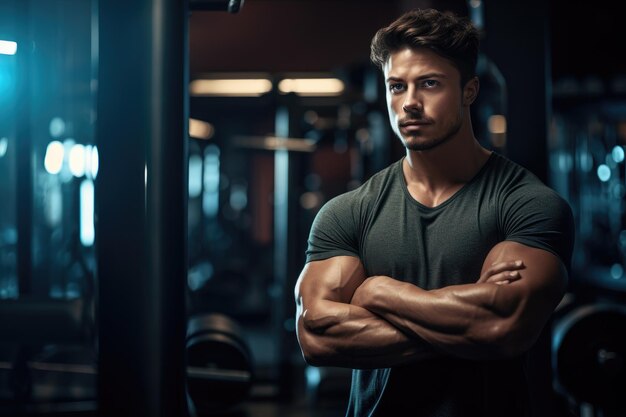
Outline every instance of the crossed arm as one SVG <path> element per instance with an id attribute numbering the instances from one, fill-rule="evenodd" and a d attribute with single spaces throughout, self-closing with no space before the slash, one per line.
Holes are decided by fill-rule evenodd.
<path id="1" fill-rule="evenodd" d="M 419 288 L 414 285 L 383 276 L 367 277 L 359 260 L 352 257 L 337 257 L 322 261 L 309 262 L 303 271 L 296 287 L 298 337 L 305 359 L 311 364 L 364 368 L 387 367 L 444 354 L 474 359 L 505 357 L 521 353 L 532 345 L 564 292 L 566 283 L 566 272 L 560 260 L 554 254 L 517 243 L 505 241 L 495 246 L 484 260 L 481 276 L 474 284 L 456 285 L 428 291 Z"/>

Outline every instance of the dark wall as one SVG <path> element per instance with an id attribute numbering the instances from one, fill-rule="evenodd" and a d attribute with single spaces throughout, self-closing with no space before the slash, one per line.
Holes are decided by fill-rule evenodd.
<path id="1" fill-rule="evenodd" d="M 549 118 L 549 92 L 550 68 L 549 64 L 550 48 L 548 37 L 549 18 L 547 4 L 539 0 L 522 2 L 485 2 L 485 34 L 482 44 L 482 50 L 499 68 L 506 82 L 507 96 L 507 153 L 512 159 L 531 170 L 543 180 L 547 180 L 547 122 Z"/>
<path id="2" fill-rule="evenodd" d="M 611 77 L 618 74 L 626 74 L 626 55 L 624 51 L 624 41 L 626 37 L 626 26 L 623 19 L 626 14 L 626 3 L 609 0 L 599 0 L 592 3 L 582 0 L 552 0 L 550 10 L 550 33 L 553 46 L 552 51 L 552 70 L 554 79 L 565 76 L 584 76 L 596 74 L 602 77 Z"/>
<path id="3" fill-rule="evenodd" d="M 279 0 L 253 0 L 246 2 L 239 14 L 193 12 L 190 21 L 190 67 L 192 75 L 208 71 L 327 71 L 356 63 L 367 62 L 369 54 L 369 41 L 377 29 L 390 23 L 397 15 L 397 7 L 394 1 L 385 2 L 373 0 L 318 1 L 308 0 L 291 1 Z"/>

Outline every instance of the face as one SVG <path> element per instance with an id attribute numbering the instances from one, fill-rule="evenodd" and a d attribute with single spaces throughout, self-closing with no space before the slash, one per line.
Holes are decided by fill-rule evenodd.
<path id="1" fill-rule="evenodd" d="M 414 49 L 406 48 L 391 54 L 389 59 L 383 69 L 387 90 L 387 105 L 392 128 L 408 150 L 423 151 L 433 149 L 452 138 L 460 131 L 464 122 L 464 115 L 476 92 L 471 89 L 477 86 L 475 80 L 468 83 L 463 90 L 460 85 L 460 73 L 451 62 L 428 49 Z"/>

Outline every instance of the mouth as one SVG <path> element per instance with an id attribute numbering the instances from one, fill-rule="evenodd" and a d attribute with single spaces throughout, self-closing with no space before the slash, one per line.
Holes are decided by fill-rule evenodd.
<path id="1" fill-rule="evenodd" d="M 401 131 L 407 133 L 413 132 L 417 132 L 421 130 L 427 126 L 431 124 L 431 123 L 423 121 L 411 121 L 407 122 L 401 123 L 399 125 Z"/>
<path id="2" fill-rule="evenodd" d="M 405 128 L 418 127 L 427 125 L 431 124 L 430 122 L 421 120 L 409 120 L 411 121 L 400 122 L 399 125 L 401 128 Z"/>

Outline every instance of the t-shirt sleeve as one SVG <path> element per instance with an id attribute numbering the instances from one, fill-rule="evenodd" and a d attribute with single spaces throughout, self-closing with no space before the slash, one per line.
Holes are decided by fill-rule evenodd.
<path id="1" fill-rule="evenodd" d="M 354 219 L 353 211 L 354 207 L 352 202 L 353 198 L 352 193 L 347 193 L 336 197 L 326 203 L 318 213 L 312 225 L 308 241 L 308 247 L 306 251 L 306 262 L 321 260 L 337 256 L 352 256 L 359 257 L 357 230 L 357 226 Z"/>
<path id="2" fill-rule="evenodd" d="M 554 191 L 542 184 L 534 184 L 524 187 L 520 187 L 507 198 L 502 205 L 503 210 L 501 219 L 503 226 L 505 240 L 513 241 L 537 248 L 547 250 L 560 258 L 569 272 L 574 242 L 574 224 L 572 211 L 568 203 Z"/>

